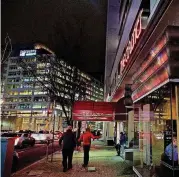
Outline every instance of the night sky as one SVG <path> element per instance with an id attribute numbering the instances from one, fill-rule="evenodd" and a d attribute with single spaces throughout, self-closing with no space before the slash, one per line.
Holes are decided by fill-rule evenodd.
<path id="1" fill-rule="evenodd" d="M 46 45 L 53 50 L 54 50 L 58 57 L 60 57 L 81 69 L 82 70 L 92 75 L 98 79 L 103 79 L 104 71 L 105 53 L 106 31 L 106 18 L 107 0 L 2 0 L 2 45 L 7 32 L 11 39 L 13 44 L 22 43 L 31 43 L 40 42 Z"/>

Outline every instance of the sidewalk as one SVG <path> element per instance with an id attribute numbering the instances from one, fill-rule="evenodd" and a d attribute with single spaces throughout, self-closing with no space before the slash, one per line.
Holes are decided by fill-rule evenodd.
<path id="1" fill-rule="evenodd" d="M 95 167 L 96 171 L 95 172 L 91 172 L 85 171 L 85 169 L 81 167 L 81 166 L 83 162 L 83 152 L 75 152 L 73 158 L 73 169 L 65 173 L 61 171 L 63 170 L 62 163 L 62 156 L 61 152 L 55 152 L 53 158 L 53 162 L 48 161 L 44 159 L 36 163 L 17 173 L 12 175 L 14 177 L 29 177 L 33 176 L 44 177 L 132 177 L 132 167 L 129 167 L 120 157 L 116 156 L 116 152 L 114 148 L 112 147 L 104 147 L 102 142 L 92 142 L 92 147 L 90 153 L 90 158 L 89 167 Z M 51 157 L 50 155 L 49 158 Z"/>

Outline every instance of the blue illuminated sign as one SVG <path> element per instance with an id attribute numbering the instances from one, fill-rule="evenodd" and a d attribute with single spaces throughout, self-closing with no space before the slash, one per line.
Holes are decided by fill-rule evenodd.
<path id="1" fill-rule="evenodd" d="M 36 55 L 36 50 L 21 50 L 20 52 L 20 56 L 24 57 L 25 56 L 32 56 Z"/>

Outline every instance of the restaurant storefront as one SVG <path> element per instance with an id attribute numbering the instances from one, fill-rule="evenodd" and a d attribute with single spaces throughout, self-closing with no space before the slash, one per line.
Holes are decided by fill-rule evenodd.
<path id="1" fill-rule="evenodd" d="M 139 151 L 135 151 L 134 156 L 134 171 L 141 173 L 147 173 L 146 171 L 153 173 L 153 167 L 159 171 L 156 173 L 163 174 L 160 176 L 164 176 L 163 172 L 165 171 L 165 176 L 175 176 L 179 173 L 178 158 L 178 150 L 177 144 L 178 138 L 177 134 L 179 127 L 177 126 L 178 116 L 178 85 L 179 77 L 178 66 L 179 46 L 178 48 L 179 40 L 179 27 L 172 26 L 168 26 L 163 34 L 158 38 L 146 57 L 144 61 L 138 69 L 133 77 L 133 82 L 132 89 L 133 91 L 132 98 L 134 102 L 134 108 L 136 104 L 139 110 L 135 110 L 135 114 L 138 119 L 138 127 L 139 141 L 138 143 Z M 171 146 L 170 150 L 167 149 Z"/>
<path id="2" fill-rule="evenodd" d="M 179 96 L 178 92 L 179 86 L 179 62 L 178 58 L 179 54 L 179 20 L 176 14 L 179 14 L 179 1 L 175 0 L 170 1 L 159 1 L 163 3 L 158 4 L 158 9 L 151 19 L 150 15 L 145 24 L 145 28 L 139 28 L 144 25 L 134 25 L 139 23 L 135 22 L 141 19 L 141 24 L 143 23 L 144 17 L 140 18 L 140 16 L 144 10 L 139 9 L 134 24 L 130 34 L 129 41 L 127 44 L 119 61 L 118 70 L 113 69 L 110 79 L 111 79 L 111 90 L 106 97 L 106 101 L 119 102 L 125 95 L 125 85 L 131 85 L 132 94 L 131 95 L 133 103 L 132 105 L 126 107 L 128 126 L 128 137 L 130 132 L 130 138 L 128 148 L 134 149 L 133 154 L 133 168 L 137 176 L 152 176 L 156 173 L 161 176 L 177 176 L 179 168 L 178 163 L 179 141 L 179 111 L 178 104 Z M 137 38 L 135 37 L 133 31 L 137 31 Z"/>

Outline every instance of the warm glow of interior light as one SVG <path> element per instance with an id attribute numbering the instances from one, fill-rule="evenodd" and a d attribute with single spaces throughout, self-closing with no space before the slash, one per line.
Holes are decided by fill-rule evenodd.
<path id="1" fill-rule="evenodd" d="M 38 43 L 34 45 L 34 48 L 37 49 L 42 49 L 46 50 L 51 53 L 54 54 L 56 54 L 54 52 L 44 45 L 39 43 Z"/>

